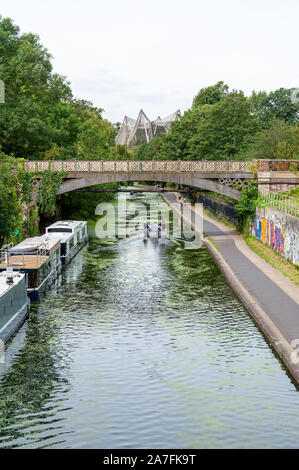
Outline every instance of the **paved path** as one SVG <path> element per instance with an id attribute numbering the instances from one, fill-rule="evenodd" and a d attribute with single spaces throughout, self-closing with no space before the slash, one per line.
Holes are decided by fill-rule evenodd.
<path id="1" fill-rule="evenodd" d="M 204 233 L 214 239 L 222 255 L 236 275 L 248 291 L 255 297 L 259 304 L 279 329 L 289 343 L 295 339 L 299 339 L 299 288 L 296 286 L 278 271 L 270 266 L 263 260 L 250 250 L 240 236 L 234 231 L 223 224 L 219 223 L 204 215 L 203 229 Z M 170 203 L 177 205 L 176 200 L 176 195 L 168 192 L 165 196 Z M 242 242 L 246 247 L 242 246 Z"/>

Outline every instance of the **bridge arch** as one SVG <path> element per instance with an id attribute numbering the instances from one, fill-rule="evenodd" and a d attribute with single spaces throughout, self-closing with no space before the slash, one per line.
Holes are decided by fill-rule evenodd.
<path id="1" fill-rule="evenodd" d="M 78 174 L 69 175 L 60 186 L 57 193 L 59 195 L 80 189 L 96 185 L 115 182 L 136 182 L 134 181 L 165 182 L 174 183 L 187 186 L 191 186 L 200 189 L 215 192 L 229 197 L 234 199 L 239 200 L 241 196 L 241 191 L 233 187 L 224 184 L 220 184 L 217 179 L 209 179 L 193 173 L 179 173 L 143 172 L 140 171 L 136 172 L 119 172 L 115 173 L 111 172 L 103 173 L 87 173 L 86 175 Z"/>

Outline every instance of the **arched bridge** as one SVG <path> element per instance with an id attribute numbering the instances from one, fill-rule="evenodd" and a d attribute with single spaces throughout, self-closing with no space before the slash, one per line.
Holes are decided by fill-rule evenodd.
<path id="1" fill-rule="evenodd" d="M 270 190 L 274 192 L 288 189 L 299 183 L 299 177 L 294 173 L 295 167 L 299 169 L 299 161 L 281 160 L 257 160 L 249 162 L 245 161 L 70 161 L 25 161 L 25 170 L 32 172 L 42 172 L 47 170 L 66 173 L 65 178 L 58 191 L 58 195 L 79 189 L 104 183 L 128 181 L 148 181 L 167 182 L 190 186 L 219 193 L 235 199 L 240 199 L 242 188 L 252 179 L 257 179 L 260 191 L 266 193 Z"/>

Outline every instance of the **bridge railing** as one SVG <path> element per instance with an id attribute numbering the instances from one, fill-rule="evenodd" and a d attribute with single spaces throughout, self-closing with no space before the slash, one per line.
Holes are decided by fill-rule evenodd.
<path id="1" fill-rule="evenodd" d="M 265 160 L 243 161 L 178 161 L 120 161 L 106 160 L 91 161 L 67 160 L 63 161 L 29 161 L 25 162 L 25 170 L 30 171 L 47 171 L 45 170 L 72 172 L 139 172 L 228 172 L 247 172 L 251 173 L 254 171 L 283 171 L 299 169 L 299 161 L 283 160 Z"/>
<path id="2" fill-rule="evenodd" d="M 106 160 L 97 160 L 93 161 L 85 160 L 44 160 L 42 161 L 29 161 L 25 162 L 25 170 L 30 171 L 44 171 L 48 170 L 57 171 L 65 171 L 69 173 L 76 172 L 127 172 L 136 171 L 145 172 L 149 171 L 178 172 L 219 172 L 223 171 L 230 172 L 244 172 L 251 173 L 254 171 L 293 171 L 299 168 L 299 164 L 298 160 L 265 160 L 243 161 L 214 161 L 204 160 L 196 161 L 166 160 L 162 161 L 157 160 L 153 161 L 147 160 L 140 161 L 132 160 L 128 161 Z"/>
<path id="3" fill-rule="evenodd" d="M 220 172 L 224 171 L 233 172 L 250 172 L 250 162 L 240 161 L 242 162 L 234 161 L 66 161 L 54 161 L 29 161 L 25 162 L 25 170 L 30 171 L 47 171 L 45 170 L 72 172 L 149 172 Z"/>
<path id="4" fill-rule="evenodd" d="M 270 207 L 286 213 L 294 216 L 299 217 L 299 199 L 297 198 L 277 193 L 270 193 L 262 197 L 264 207 Z"/>

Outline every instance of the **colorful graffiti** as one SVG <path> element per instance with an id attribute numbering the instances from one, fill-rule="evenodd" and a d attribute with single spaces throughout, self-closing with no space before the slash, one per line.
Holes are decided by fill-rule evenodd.
<path id="1" fill-rule="evenodd" d="M 287 259 L 288 259 L 295 264 L 299 263 L 299 229 L 298 232 L 277 220 L 277 217 L 273 220 L 256 215 L 251 228 L 251 234 L 275 251 L 279 253 Z"/>

